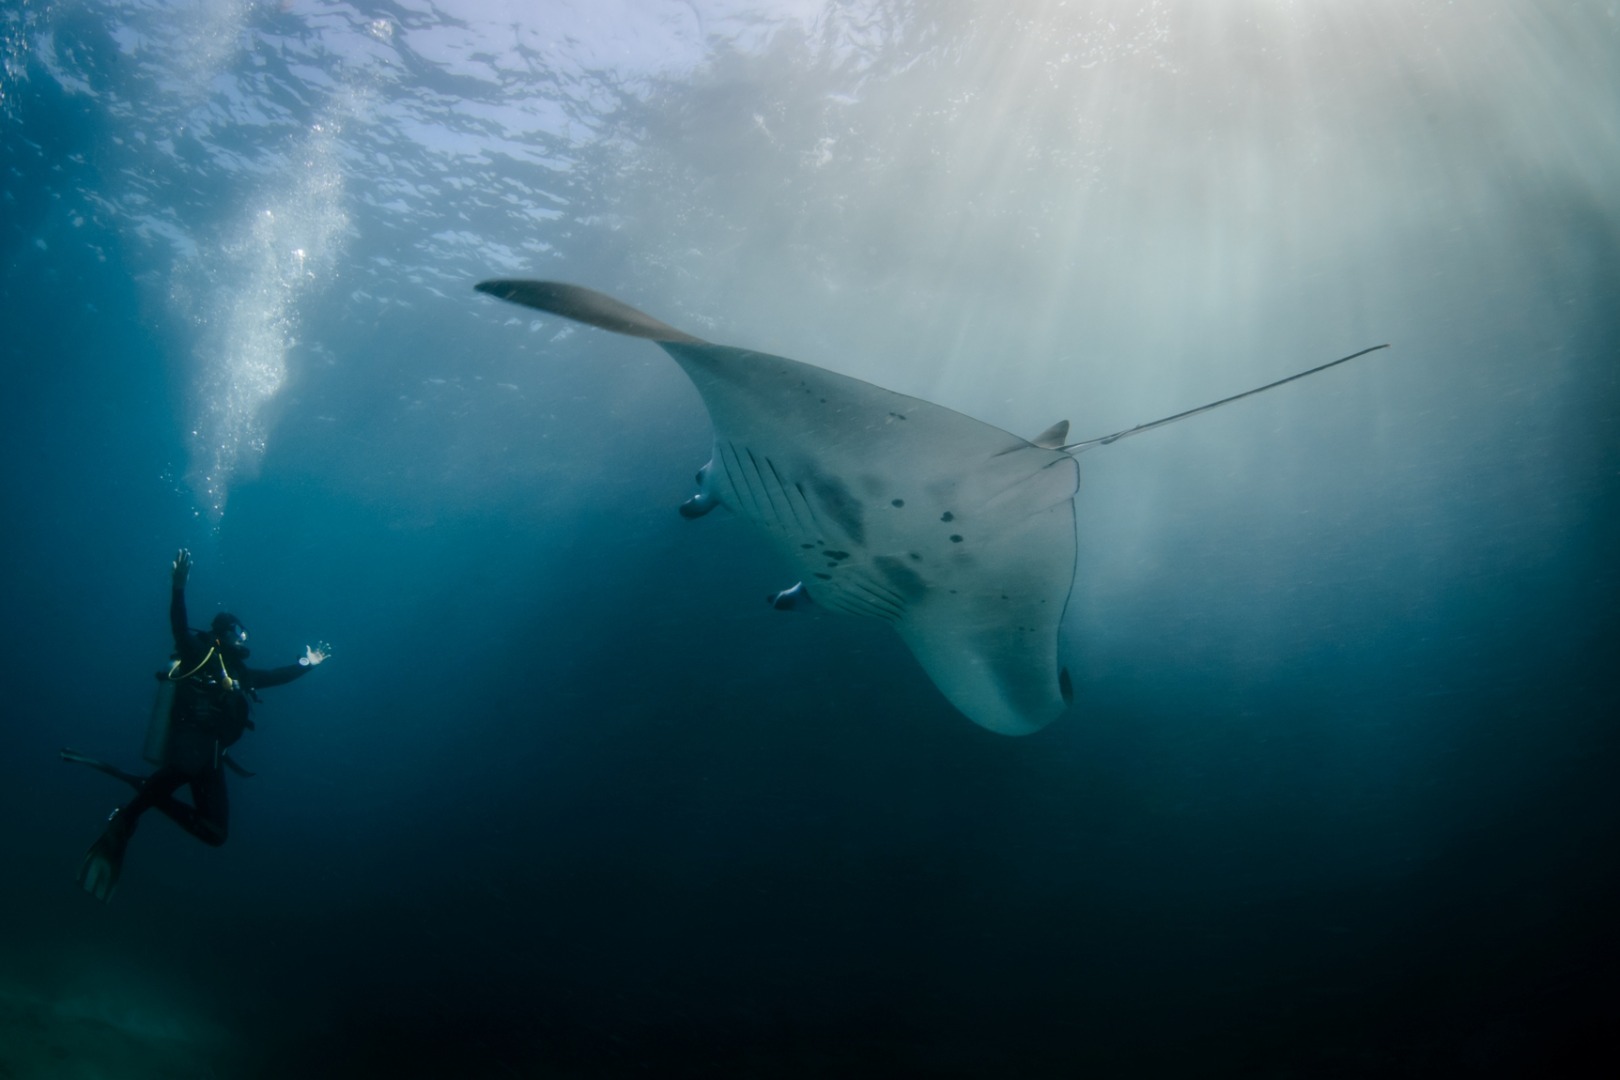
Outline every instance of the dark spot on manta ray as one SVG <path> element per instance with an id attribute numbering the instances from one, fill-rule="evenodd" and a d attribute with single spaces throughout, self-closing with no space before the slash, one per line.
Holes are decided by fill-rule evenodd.
<path id="1" fill-rule="evenodd" d="M 910 558 L 915 561 L 922 561 L 922 557 L 919 553 L 915 552 L 910 552 L 909 555 Z"/>
<path id="2" fill-rule="evenodd" d="M 949 538 L 952 543 L 960 543 L 963 541 L 963 537 L 959 534 L 952 534 Z"/>
<path id="3" fill-rule="evenodd" d="M 840 561 L 849 557 L 849 553 L 840 550 L 829 549 L 823 553 L 827 557 L 834 560 Z"/>
<path id="4" fill-rule="evenodd" d="M 815 571 L 814 576 L 819 579 L 826 581 L 832 580 L 830 575 Z"/>
<path id="5" fill-rule="evenodd" d="M 802 549 L 812 549 L 817 545 L 807 542 L 800 544 Z"/>
<path id="6" fill-rule="evenodd" d="M 905 505 L 904 500 L 899 498 L 891 499 L 891 504 L 893 507 L 900 508 Z"/>
<path id="7" fill-rule="evenodd" d="M 951 522 L 954 518 L 954 514 L 950 511 L 946 511 L 942 515 L 940 519 L 943 522 Z"/>
<path id="8" fill-rule="evenodd" d="M 889 416 L 899 420 L 903 421 L 907 419 L 905 415 L 890 411 Z"/>

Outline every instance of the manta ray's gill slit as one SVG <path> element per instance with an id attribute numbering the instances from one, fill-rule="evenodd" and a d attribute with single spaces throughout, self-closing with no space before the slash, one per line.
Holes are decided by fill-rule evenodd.
<path id="1" fill-rule="evenodd" d="M 735 468 L 727 459 L 726 446 L 717 440 L 709 468 L 711 477 L 723 477 L 730 497 L 720 496 L 720 501 L 739 514 L 747 515 L 747 508 L 743 503 L 743 491 L 734 475 Z M 718 480 L 711 479 L 711 484 L 718 488 Z"/>
<path id="2" fill-rule="evenodd" d="M 858 578 L 845 575 L 837 579 L 826 576 L 830 584 L 825 602 L 848 613 L 892 622 L 900 619 L 905 613 L 904 606 L 886 598 L 880 593 L 867 588 L 867 583 Z M 826 575 L 816 574 L 820 578 Z"/>
<path id="3" fill-rule="evenodd" d="M 734 445 L 728 442 L 724 445 L 723 450 L 729 453 L 730 459 L 727 465 L 726 472 L 734 493 L 738 510 L 758 521 L 764 520 L 759 501 L 749 482 Z M 746 490 L 746 504 L 743 496 Z"/>
<path id="4" fill-rule="evenodd" d="M 801 484 L 795 482 L 792 486 L 792 492 L 797 494 L 800 502 L 804 507 L 813 527 L 812 532 L 819 534 L 824 531 L 815 512 L 814 508 L 810 503 Z"/>
<path id="5" fill-rule="evenodd" d="M 761 468 L 759 460 L 752 448 L 745 448 L 750 460 L 777 517 L 779 527 L 785 532 L 789 531 L 787 519 L 777 507 L 778 500 L 786 507 L 788 516 L 792 516 L 795 527 L 794 533 L 801 536 L 806 532 L 772 462 L 768 456 L 764 459 L 766 468 Z"/>
<path id="6" fill-rule="evenodd" d="M 902 615 L 907 607 L 903 598 L 863 575 L 850 575 L 848 579 L 853 586 L 870 599 L 873 604 L 891 610 L 896 618 Z"/>
<path id="7" fill-rule="evenodd" d="M 818 601 L 831 609 L 842 613 L 859 617 L 885 618 L 872 610 L 858 605 L 852 599 L 835 589 L 816 589 L 813 594 Z"/>
<path id="8" fill-rule="evenodd" d="M 769 509 L 771 524 L 785 532 L 785 521 L 778 509 L 769 484 L 759 466 L 756 456 L 751 448 L 744 446 L 741 452 L 747 456 L 747 463 L 751 471 L 750 487 L 757 480 L 758 487 L 764 498 L 764 505 Z"/>
<path id="9" fill-rule="evenodd" d="M 736 474 L 743 483 L 753 507 L 753 517 L 762 523 L 769 524 L 769 504 L 756 484 L 752 471 L 745 465 L 741 453 L 734 443 L 728 443 Z"/>
<path id="10" fill-rule="evenodd" d="M 816 530 L 805 523 L 793 501 L 793 492 L 797 485 L 790 486 L 784 482 L 773 460 L 767 457 L 765 461 L 777 488 L 780 492 L 792 515 L 800 533 L 804 535 L 813 535 Z M 806 503 L 806 512 L 810 509 Z"/>

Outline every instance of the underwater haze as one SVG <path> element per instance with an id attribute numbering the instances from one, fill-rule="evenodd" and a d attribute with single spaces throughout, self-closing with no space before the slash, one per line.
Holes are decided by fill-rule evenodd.
<path id="1" fill-rule="evenodd" d="M 1280 1077 L 1605 1075 L 1620 1065 L 1620 790 L 1620 15 L 1613 4 L 1419 0 L 0 0 L 0 305 L 4 305 L 5 723 L 0 726 L 0 1077 Z M 738 515 L 678 516 L 713 434 L 694 386 L 658 348 L 477 294 L 486 278 L 558 279 L 599 289 L 705 339 L 795 358 L 1031 435 L 1067 418 L 1077 439 L 1126 429 L 1387 341 L 1391 349 L 1079 458 L 1078 553 L 1060 644 L 1075 703 L 1036 735 L 997 736 L 953 709 L 889 627 L 824 610 L 772 611 L 793 573 Z M 127 788 L 57 757 L 66 746 L 136 769 L 168 633 L 169 561 L 191 549 L 190 622 L 234 611 L 266 668 L 330 641 L 333 659 L 296 684 L 268 690 L 235 754 L 256 776 L 230 779 L 231 839 L 214 850 L 149 814 L 106 906 L 74 884 L 80 859 Z"/>

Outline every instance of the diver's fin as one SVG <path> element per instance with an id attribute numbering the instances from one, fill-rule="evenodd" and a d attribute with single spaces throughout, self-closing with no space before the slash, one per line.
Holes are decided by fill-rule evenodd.
<path id="1" fill-rule="evenodd" d="M 63 748 L 60 752 L 62 760 L 65 762 L 85 765 L 130 785 L 138 790 L 144 785 L 144 777 L 127 772 L 109 763 L 94 758 L 69 748 Z"/>
<path id="2" fill-rule="evenodd" d="M 1355 353 L 1255 388 L 1197 407 L 1166 417 L 1107 435 L 1067 444 L 1056 448 L 1066 451 L 1077 452 L 1096 446 L 1110 444 L 1124 438 L 1172 423 L 1222 406 L 1308 376 L 1379 350 L 1389 348 L 1387 343 L 1361 350 Z"/>
<path id="3" fill-rule="evenodd" d="M 120 878 L 122 861 L 131 830 L 124 825 L 122 811 L 115 810 L 102 834 L 86 852 L 77 875 L 78 882 L 87 892 L 102 902 L 109 902 Z"/>

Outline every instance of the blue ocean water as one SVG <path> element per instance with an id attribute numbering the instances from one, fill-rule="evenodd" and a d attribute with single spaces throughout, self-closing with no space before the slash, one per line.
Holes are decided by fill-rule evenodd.
<path id="1" fill-rule="evenodd" d="M 1615 1049 L 1620 633 L 1620 18 L 1603 6 L 1409 0 L 1354 4 L 627 0 L 606 3 L 8 0 L 0 10 L 6 585 L 0 928 L 0 1076 L 1555 1076 Z M 494 275 L 563 279 L 601 288 L 702 336 L 795 357 L 1031 434 L 1066 416 L 1078 438 L 1130 427 L 1388 340 L 1390 351 L 1080 458 L 1079 555 L 1061 650 L 1077 696 L 1069 715 L 1029 738 L 997 737 L 953 710 L 884 625 L 764 606 L 788 573 L 737 517 L 679 518 L 712 432 L 693 388 L 658 349 L 497 303 L 471 287 Z M 231 784 L 232 838 L 216 851 L 150 815 L 106 907 L 74 885 L 79 858 L 125 790 L 56 756 L 64 745 L 137 766 L 156 671 L 167 657 L 168 564 L 178 546 L 192 549 L 191 621 L 237 612 L 266 666 L 328 640 L 334 659 L 295 685 L 266 691 Z"/>

